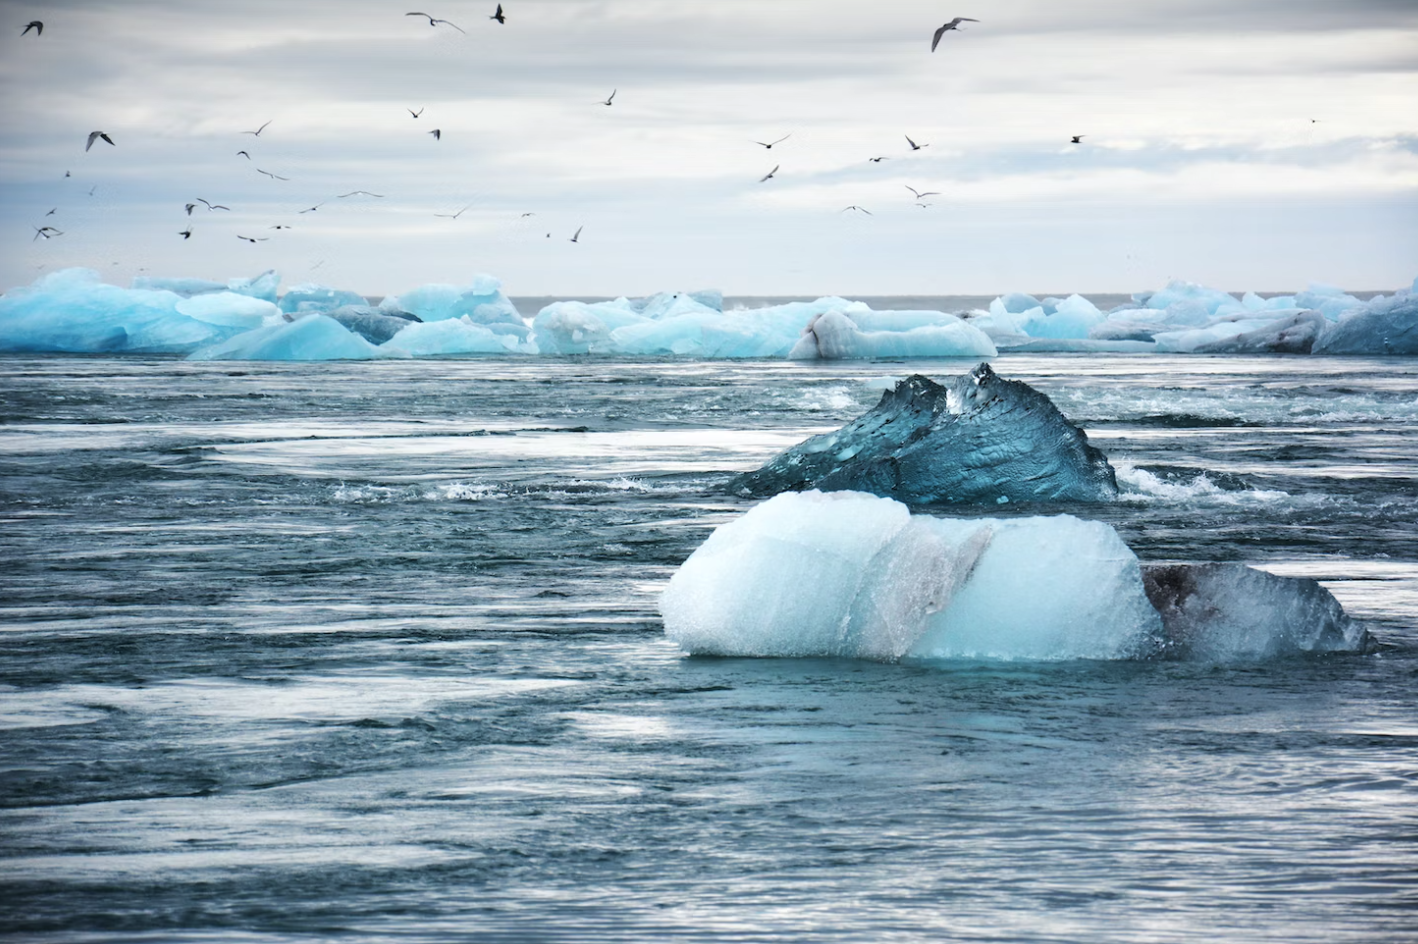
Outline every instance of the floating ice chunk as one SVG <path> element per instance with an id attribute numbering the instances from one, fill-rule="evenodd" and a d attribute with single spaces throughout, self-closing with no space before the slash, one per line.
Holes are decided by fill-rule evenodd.
<path id="1" fill-rule="evenodd" d="M 190 360 L 241 360 L 316 361 L 346 359 L 367 359 L 382 356 L 379 349 L 328 316 L 313 313 L 293 321 L 267 325 L 244 333 L 223 342 L 203 348 L 190 355 Z"/>
<path id="2" fill-rule="evenodd" d="M 422 321 L 429 322 L 467 317 L 470 321 L 480 324 L 507 323 L 523 325 L 523 319 L 515 306 L 501 290 L 501 281 L 490 275 L 480 274 L 474 276 L 471 285 L 426 284 L 385 301 L 418 316 Z"/>
<path id="3" fill-rule="evenodd" d="M 336 321 L 348 330 L 359 335 L 372 344 L 379 345 L 389 340 L 406 327 L 419 321 L 417 316 L 391 308 L 375 309 L 366 305 L 343 306 L 328 313 L 328 317 Z"/>
<path id="4" fill-rule="evenodd" d="M 788 355 L 789 359 L 895 357 L 994 356 L 997 352 L 995 345 L 984 332 L 955 316 L 936 312 L 866 312 L 851 317 L 839 311 L 829 311 L 813 317 Z"/>
<path id="5" fill-rule="evenodd" d="M 606 350 L 612 330 L 628 325 L 645 323 L 648 319 L 633 311 L 625 298 L 616 302 L 589 304 L 575 301 L 555 302 L 543 308 L 534 319 L 532 328 L 534 340 L 540 352 L 546 354 L 585 354 L 593 351 L 610 353 Z"/>
<path id="6" fill-rule="evenodd" d="M 1023 329 L 1030 337 L 1037 338 L 1080 339 L 1089 337 L 1089 330 L 1105 320 L 1106 316 L 1085 298 L 1075 294 L 1058 304 L 1051 314 L 1046 310 L 1043 315 L 1032 315 L 1024 322 Z"/>
<path id="7" fill-rule="evenodd" d="M 1010 293 L 997 298 L 990 306 L 992 314 L 998 306 L 999 313 L 1024 313 L 1036 308 L 1043 310 L 1043 306 L 1039 300 L 1033 296 L 1023 293 Z M 1045 314 L 1051 313 L 1045 310 Z"/>
<path id="8" fill-rule="evenodd" d="M 660 320 L 686 314 L 710 313 L 715 314 L 722 313 L 722 297 L 718 292 L 712 293 L 661 293 L 643 299 L 625 300 L 632 311 L 652 320 Z"/>
<path id="9" fill-rule="evenodd" d="M 467 316 L 456 319 L 446 319 L 423 323 L 409 323 L 381 347 L 390 354 L 417 357 L 444 355 L 536 353 L 536 349 L 515 332 L 499 333 L 491 327 L 475 323 Z M 513 328 L 509 324 L 494 327 Z M 516 325 L 525 333 L 525 327 Z"/>
<path id="10" fill-rule="evenodd" d="M 1348 617 L 1333 596 L 1313 579 L 1280 577 L 1238 564 L 1212 563 L 1187 565 L 1147 565 L 1143 571 L 1146 592 L 1163 619 L 1165 630 L 1158 657 L 1222 661 L 1332 652 L 1362 652 L 1372 643 L 1364 626 Z"/>
<path id="11" fill-rule="evenodd" d="M 1205 328 L 1176 332 L 1158 333 L 1156 339 L 1159 351 L 1183 353 L 1225 353 L 1248 354 L 1272 353 L 1309 354 L 1318 337 L 1328 324 L 1323 315 L 1315 311 L 1247 313 L 1248 317 L 1231 320 L 1220 320 Z"/>
<path id="12" fill-rule="evenodd" d="M 353 292 L 312 283 L 306 283 L 291 287 L 280 299 L 279 306 L 282 311 L 290 314 L 320 312 L 329 312 L 341 307 L 350 306 L 365 306 L 369 303 L 364 297 Z"/>
<path id="13" fill-rule="evenodd" d="M 673 575 L 660 603 L 667 636 L 691 653 L 750 656 L 844 656 L 886 660 L 960 657 L 1022 659 L 1122 658 L 1144 650 L 1160 631 L 1160 621 L 1143 592 L 1137 559 L 1107 525 L 1068 517 L 997 520 L 946 520 L 910 515 L 902 504 L 858 492 L 779 494 L 716 530 Z"/>
<path id="14" fill-rule="evenodd" d="M 166 290 L 126 289 L 102 283 L 97 273 L 87 269 L 67 269 L 45 275 L 30 286 L 13 289 L 0 298 L 0 350 L 82 352 L 185 353 L 241 329 L 186 316 L 177 309 L 182 298 Z"/>
<path id="15" fill-rule="evenodd" d="M 1313 354 L 1418 355 L 1418 294 L 1401 290 L 1393 296 L 1377 298 L 1341 316 L 1338 322 L 1328 326 L 1315 343 Z"/>
<path id="16" fill-rule="evenodd" d="M 201 294 L 176 302 L 175 309 L 180 313 L 195 320 L 218 326 L 247 330 L 259 327 L 268 322 L 283 320 L 279 308 L 273 302 L 223 290 L 217 293 Z"/>
<path id="17" fill-rule="evenodd" d="M 227 284 L 228 291 L 261 299 L 276 304 L 280 280 L 280 275 L 276 270 L 270 269 L 251 279 L 239 278 L 230 279 Z"/>
<path id="18" fill-rule="evenodd" d="M 872 410 L 836 432 L 812 437 L 779 455 L 759 470 L 734 477 L 725 486 L 733 494 L 761 496 L 810 488 L 865 491 L 914 503 L 1052 500 L 1098 502 L 1114 500 L 1118 496 L 1115 475 L 1105 456 L 1087 442 L 1086 434 L 1068 422 L 1047 397 L 1023 383 L 999 378 L 986 363 L 944 387 L 918 374 L 907 378 L 886 393 Z"/>
<path id="19" fill-rule="evenodd" d="M 1144 307 L 1161 310 L 1182 303 L 1200 306 L 1210 315 L 1214 315 L 1219 307 L 1225 306 L 1238 308 L 1242 307 L 1240 302 L 1232 295 L 1194 283 L 1181 280 L 1174 280 L 1161 290 L 1146 294 L 1143 298 L 1133 297 L 1143 302 Z"/>

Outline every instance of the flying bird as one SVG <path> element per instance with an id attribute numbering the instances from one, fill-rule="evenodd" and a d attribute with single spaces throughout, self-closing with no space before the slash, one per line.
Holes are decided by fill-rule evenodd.
<path id="1" fill-rule="evenodd" d="M 503 10 L 502 5 L 499 3 L 494 14 L 488 18 L 496 20 L 500 24 L 505 24 L 506 20 Z"/>
<path id="2" fill-rule="evenodd" d="M 956 17 L 955 18 L 941 26 L 934 33 L 930 51 L 934 52 L 943 35 L 948 31 L 953 30 L 958 30 L 959 26 L 962 22 L 980 22 L 974 18 Z"/>
<path id="3" fill-rule="evenodd" d="M 615 89 L 610 95 L 607 99 L 600 103 L 606 106 L 611 106 L 614 98 L 617 93 L 618 89 Z"/>
<path id="4" fill-rule="evenodd" d="M 192 232 L 190 224 L 184 231 L 179 231 L 178 235 L 180 235 L 186 240 L 190 239 Z"/>
<path id="5" fill-rule="evenodd" d="M 574 243 L 579 243 L 579 237 L 584 226 L 580 226 L 577 230 L 573 236 L 568 240 Z"/>
<path id="6" fill-rule="evenodd" d="M 32 241 L 35 241 L 42 236 L 44 239 L 49 239 L 56 235 L 63 235 L 63 232 L 54 227 L 48 225 L 36 228 L 36 234 Z"/>
<path id="7" fill-rule="evenodd" d="M 857 205 L 850 205 L 839 212 L 846 212 L 852 210 L 859 211 L 868 215 L 873 215 L 871 212 Z"/>
<path id="8" fill-rule="evenodd" d="M 86 147 L 86 153 L 92 146 L 96 140 L 101 139 L 112 146 L 114 143 L 107 133 L 100 131 L 92 131 L 88 136 Z"/>
<path id="9" fill-rule="evenodd" d="M 250 161 L 251 157 L 248 152 L 244 150 L 239 150 L 241 151 L 236 152 L 237 156 L 244 156 Z"/>
<path id="10" fill-rule="evenodd" d="M 906 189 L 910 190 L 918 201 L 927 196 L 934 195 L 941 195 L 940 192 L 920 192 L 909 186 L 910 185 L 905 185 Z"/>
<path id="11" fill-rule="evenodd" d="M 289 225 L 278 224 L 268 227 L 276 230 L 291 229 L 294 228 Z"/>
<path id="12" fill-rule="evenodd" d="M 291 179 L 257 168 L 258 172 L 274 179 L 285 181 Z"/>
<path id="13" fill-rule="evenodd" d="M 761 183 L 773 178 L 779 169 L 780 165 L 776 165 L 768 174 L 761 178 L 759 182 Z"/>
<path id="14" fill-rule="evenodd" d="M 254 244 L 259 241 L 267 241 L 270 237 L 265 237 L 257 238 L 247 237 L 237 234 L 237 238 Z"/>
<path id="15" fill-rule="evenodd" d="M 186 203 L 185 208 L 187 215 L 190 217 L 191 214 L 196 205 L 195 203 Z"/>
<path id="16" fill-rule="evenodd" d="M 1075 144 L 1081 143 L 1081 139 L 1086 135 L 1075 135 L 1071 137 L 1070 143 Z"/>
<path id="17" fill-rule="evenodd" d="M 461 214 L 471 207 L 471 203 L 453 214 L 433 214 L 437 217 L 456 219 L 463 215 Z"/>
<path id="18" fill-rule="evenodd" d="M 929 147 L 930 143 L 919 145 L 910 138 L 909 135 L 904 135 L 912 151 L 917 151 L 925 147 Z"/>
<path id="19" fill-rule="evenodd" d="M 224 205 L 220 205 L 212 204 L 208 201 L 202 198 L 197 198 L 197 201 L 207 206 L 209 211 L 218 210 L 230 210 L 230 208 Z"/>
<path id="20" fill-rule="evenodd" d="M 71 175 L 70 171 L 66 170 L 65 174 L 65 178 L 69 178 L 72 176 Z"/>
<path id="21" fill-rule="evenodd" d="M 339 195 L 336 197 L 341 199 L 357 195 L 364 195 L 377 198 L 383 198 L 383 195 L 361 190 L 357 190 L 344 194 Z"/>
<path id="22" fill-rule="evenodd" d="M 269 120 L 254 131 L 244 131 L 240 133 L 244 133 L 259 137 L 262 132 L 272 122 Z"/>
<path id="23" fill-rule="evenodd" d="M 770 149 L 777 144 L 791 136 L 791 133 L 790 133 L 770 143 L 756 141 L 752 142 L 769 149 Z"/>
<path id="24" fill-rule="evenodd" d="M 91 197 L 94 196 L 96 189 L 96 185 L 94 185 L 87 194 Z"/>
<path id="25" fill-rule="evenodd" d="M 435 137 L 435 140 L 441 140 L 441 129 L 434 129 L 427 133 Z"/>
<path id="26" fill-rule="evenodd" d="M 300 214 L 304 214 L 309 212 L 313 212 L 319 209 L 320 206 L 323 206 L 323 202 L 309 208 L 297 212 Z"/>
<path id="27" fill-rule="evenodd" d="M 52 209 L 45 214 L 46 217 L 53 215 L 57 212 L 57 207 Z"/>
<path id="28" fill-rule="evenodd" d="M 416 112 L 411 109 L 407 109 L 410 113 L 412 117 L 416 119 L 421 116 L 426 107 L 422 107 Z"/>
<path id="29" fill-rule="evenodd" d="M 33 28 L 36 32 L 37 36 L 42 35 L 43 27 L 43 22 L 36 20 L 28 23 L 22 31 L 22 36 L 27 34 Z"/>
<path id="30" fill-rule="evenodd" d="M 536 214 L 533 212 L 525 212 L 521 214 L 522 218 L 530 217 Z"/>
<path id="31" fill-rule="evenodd" d="M 407 16 L 421 16 L 426 18 L 430 21 L 430 26 L 436 27 L 437 24 L 442 23 L 453 27 L 453 28 L 466 35 L 465 31 L 450 21 L 433 17 L 427 13 L 417 12 L 410 12 L 405 14 Z"/>
<path id="32" fill-rule="evenodd" d="M 869 158 L 869 162 L 873 162 L 878 163 L 885 160 L 889 159 L 889 157 L 881 156 Z"/>

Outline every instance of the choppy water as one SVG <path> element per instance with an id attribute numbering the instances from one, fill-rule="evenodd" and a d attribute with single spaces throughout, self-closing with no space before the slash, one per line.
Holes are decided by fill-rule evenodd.
<path id="1" fill-rule="evenodd" d="M 1230 666 L 1126 663 L 887 665 L 841 661 L 685 659 L 661 637 L 656 592 L 710 529 L 748 506 L 711 488 L 807 435 L 859 415 L 895 377 L 962 373 L 970 362 L 839 364 L 456 360 L 339 364 L 199 364 L 160 359 L 4 358 L 0 369 L 0 934 L 20 940 L 779 941 L 1401 941 L 1418 932 L 1418 364 L 1398 359 L 1002 356 L 995 370 L 1045 390 L 1119 466 L 1125 501 L 1099 510 L 1147 560 L 1239 560 L 1322 580 L 1387 646 L 1379 654 Z"/>

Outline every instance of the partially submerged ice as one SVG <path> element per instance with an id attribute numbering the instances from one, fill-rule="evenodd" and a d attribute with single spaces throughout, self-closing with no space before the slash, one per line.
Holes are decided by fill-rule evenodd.
<path id="1" fill-rule="evenodd" d="M 1101 451 L 1090 445 L 1084 432 L 1068 422 L 1048 398 L 1026 384 L 1001 378 L 983 363 L 945 387 L 917 374 L 902 380 L 872 410 L 836 432 L 812 437 L 779 455 L 759 470 L 737 476 L 725 486 L 730 493 L 758 497 L 808 489 L 863 491 L 912 503 L 1050 501 L 1104 502 L 1117 498 L 1116 474 Z"/>
<path id="2" fill-rule="evenodd" d="M 1368 636 L 1316 582 L 1278 577 L 1238 565 L 1144 566 L 1110 526 L 1069 516 L 958 520 L 911 514 L 902 503 L 860 492 L 811 492 L 780 494 L 715 530 L 673 575 L 659 602 L 667 636 L 691 654 L 768 657 L 847 657 L 886 661 L 953 659 L 1150 659 L 1243 660 L 1311 653 L 1364 651 L 1370 644 Z"/>

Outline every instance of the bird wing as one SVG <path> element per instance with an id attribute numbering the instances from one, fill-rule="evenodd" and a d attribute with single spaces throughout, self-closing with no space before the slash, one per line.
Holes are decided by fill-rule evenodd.
<path id="1" fill-rule="evenodd" d="M 110 136 L 105 133 L 100 132 L 99 136 L 102 140 L 111 145 L 114 145 L 114 143 Z"/>
<path id="2" fill-rule="evenodd" d="M 911 140 L 907 134 L 905 138 L 910 146 L 914 149 L 918 147 L 912 139 Z"/>
<path id="3" fill-rule="evenodd" d="M 945 24 L 940 27 L 934 32 L 931 47 L 931 52 L 935 51 L 944 33 L 951 28 L 951 24 Z"/>
<path id="4" fill-rule="evenodd" d="M 776 145 L 791 136 L 791 132 L 774 141 L 772 144 Z"/>
<path id="5" fill-rule="evenodd" d="M 452 22 L 445 19 L 435 19 L 431 18 L 431 24 L 443 23 L 451 26 L 466 35 L 465 31 Z"/>
<path id="6" fill-rule="evenodd" d="M 87 140 L 86 149 L 85 147 L 86 153 L 91 147 L 100 134 L 102 132 L 94 131 L 89 134 Z"/>
<path id="7" fill-rule="evenodd" d="M 618 89 L 612 92 L 606 101 L 608 105 L 614 98 L 617 93 Z"/>

